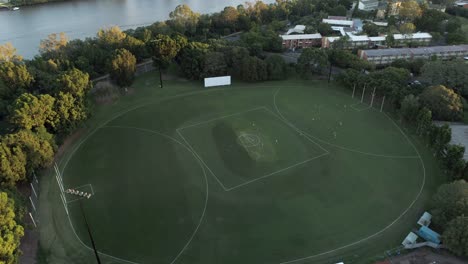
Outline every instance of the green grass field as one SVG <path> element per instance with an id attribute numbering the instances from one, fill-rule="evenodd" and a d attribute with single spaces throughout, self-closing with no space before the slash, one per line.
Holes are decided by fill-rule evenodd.
<path id="1" fill-rule="evenodd" d="M 60 161 L 65 189 L 78 187 L 95 194 L 89 199 L 73 201 L 74 197 L 67 194 L 69 217 L 65 212 L 53 174 L 43 177 L 40 213 L 41 244 L 48 256 L 48 263 L 93 263 L 91 245 L 80 211 L 80 202 L 85 211 L 104 263 L 279 263 L 330 263 L 343 260 L 347 263 L 368 263 L 383 256 L 386 250 L 397 247 L 423 212 L 440 174 L 430 152 L 414 137 L 400 128 L 399 123 L 375 108 L 370 108 L 367 101 L 362 104 L 347 91 L 336 85 L 323 82 L 294 80 L 253 84 L 237 83 L 230 87 L 203 89 L 199 83 L 185 82 L 167 82 L 164 89 L 156 89 L 156 74 L 150 73 L 136 79 L 134 94 L 123 97 L 113 104 L 98 107 L 94 116 Z"/>

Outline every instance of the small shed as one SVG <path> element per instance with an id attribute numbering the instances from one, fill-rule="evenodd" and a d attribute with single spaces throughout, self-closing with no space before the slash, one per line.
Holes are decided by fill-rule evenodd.
<path id="1" fill-rule="evenodd" d="M 411 232 L 410 232 L 404 240 L 403 239 L 402 245 L 406 246 L 409 245 L 415 244 L 418 237 L 415 233 Z"/>
<path id="2" fill-rule="evenodd" d="M 431 222 L 432 216 L 430 213 L 426 212 L 424 212 L 420 219 L 419 219 L 417 223 L 422 226 L 429 226 Z"/>
<path id="3" fill-rule="evenodd" d="M 426 226 L 423 226 L 419 229 L 418 234 L 420 236 L 427 241 L 432 242 L 436 244 L 440 244 L 441 243 L 440 239 L 441 235 Z"/>

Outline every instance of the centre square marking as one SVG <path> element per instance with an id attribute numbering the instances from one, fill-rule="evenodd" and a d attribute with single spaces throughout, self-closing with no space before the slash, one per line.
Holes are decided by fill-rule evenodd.
<path id="1" fill-rule="evenodd" d="M 329 154 L 329 152 L 314 141 L 304 133 L 290 125 L 265 106 L 255 108 L 223 116 L 182 127 L 176 130 L 179 135 L 198 157 L 203 164 L 225 191 L 230 191 L 294 168 Z"/>

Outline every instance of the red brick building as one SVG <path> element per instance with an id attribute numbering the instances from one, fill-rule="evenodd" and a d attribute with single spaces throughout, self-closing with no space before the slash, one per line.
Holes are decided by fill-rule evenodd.
<path id="1" fill-rule="evenodd" d="M 315 47 L 320 47 L 322 42 L 322 38 L 321 34 L 317 33 L 315 34 L 309 34 L 287 35 L 281 35 L 283 48 L 286 49 L 307 48 L 317 46 Z"/>

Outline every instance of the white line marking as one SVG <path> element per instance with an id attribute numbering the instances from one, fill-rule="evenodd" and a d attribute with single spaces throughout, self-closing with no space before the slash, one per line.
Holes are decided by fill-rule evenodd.
<path id="1" fill-rule="evenodd" d="M 191 92 L 167 97 L 162 100 L 158 101 L 150 100 L 143 100 L 141 104 L 128 108 L 119 112 L 96 127 L 78 142 L 74 147 L 70 153 L 66 158 L 62 159 L 59 163 L 64 162 L 63 170 L 65 170 L 69 162 L 75 153 L 85 141 L 98 131 L 102 127 L 106 125 L 106 124 L 127 113 L 146 106 L 152 104 L 159 102 L 181 97 L 197 94 L 201 94 L 220 91 L 224 89 L 211 89 L 195 92 Z M 176 261 L 189 245 L 199 228 L 204 217 L 208 201 L 209 192 L 208 185 L 208 180 L 206 176 L 205 170 L 203 166 L 201 166 L 204 173 L 206 185 L 206 194 L 204 210 L 200 219 L 199 224 L 193 234 L 189 241 L 182 250 L 171 263 L 172 264 Z M 79 237 L 76 232 L 73 226 L 70 216 L 67 215 L 71 228 L 77 240 L 86 248 L 91 251 L 93 250 L 85 244 Z M 140 264 L 100 252 L 98 253 L 102 255 L 110 258 L 116 260 L 128 263 L 135 264 Z M 186 146 L 170 136 L 171 139 L 185 147 Z M 168 137 L 170 137 L 166 135 L 160 134 Z M 187 149 L 191 152 L 191 151 L 188 147 Z M 68 215 L 68 210 L 66 208 L 66 210 Z M 194 155 L 197 160 L 199 159 Z"/>
<path id="2" fill-rule="evenodd" d="M 399 126 L 395 122 L 394 120 L 389 117 L 386 113 L 384 115 L 391 120 L 394 125 L 395 125 L 417 153 L 418 155 L 417 157 L 419 160 L 423 170 L 423 177 L 421 186 L 418 193 L 414 199 L 406 209 L 393 221 L 388 225 L 379 231 L 369 236 L 354 242 L 335 249 L 313 255 L 284 262 L 279 263 L 281 264 L 288 264 L 311 259 L 328 254 L 339 251 L 346 248 L 351 247 L 358 244 L 371 239 L 379 235 L 391 227 L 397 222 L 409 211 L 419 198 L 424 188 L 426 180 L 426 171 L 424 162 L 418 150 L 414 144 Z M 276 95 L 281 88 L 279 88 L 274 95 L 274 103 L 277 110 L 279 115 L 281 115 L 278 108 L 276 104 Z"/>
<path id="3" fill-rule="evenodd" d="M 192 127 L 197 126 L 203 124 L 211 123 L 213 121 L 230 117 L 254 111 L 264 108 L 265 108 L 265 106 L 261 106 L 259 107 L 253 108 L 248 110 L 242 111 L 227 115 L 211 119 L 197 123 L 182 127 L 181 127 L 176 130 L 181 130 Z"/>
<path id="4" fill-rule="evenodd" d="M 370 156 L 388 158 L 393 158 L 412 159 L 416 159 L 420 157 L 416 155 L 407 155 L 409 156 L 401 155 L 389 155 L 379 154 L 361 151 L 358 150 L 345 147 L 331 143 L 314 136 L 306 132 L 301 130 L 287 120 L 283 115 L 279 109 L 276 103 L 276 97 L 278 93 L 281 88 L 279 88 L 274 94 L 274 105 L 277 112 L 279 116 L 292 126 L 299 131 L 312 138 L 322 143 L 326 144 L 330 146 L 344 150 Z"/>
<path id="5" fill-rule="evenodd" d="M 258 107 L 244 111 L 239 112 L 232 114 L 223 116 L 194 124 L 189 126 L 183 127 L 176 129 L 176 131 L 179 135 L 186 143 L 197 156 L 204 165 L 220 185 L 224 191 L 230 191 L 257 181 L 274 175 L 284 171 L 303 164 L 313 160 L 321 157 L 329 153 L 328 151 L 318 144 L 306 136 L 304 137 L 320 148 L 326 152 L 319 155 L 292 165 L 274 172 L 256 178 L 234 186 L 230 187 L 226 187 L 222 182 L 205 162 L 201 156 L 197 152 L 194 148 L 182 134 L 180 131 L 186 128 L 191 127 L 197 126 L 203 124 L 209 123 L 213 121 L 230 117 L 237 115 L 243 114 L 254 111 L 263 110 L 271 114 L 276 118 L 286 124 L 286 126 L 291 128 L 297 132 L 299 132 L 289 125 L 286 122 L 265 106 L 260 106 L 262 107 Z"/>
<path id="6" fill-rule="evenodd" d="M 206 192 L 204 207 L 200 218 L 198 224 L 196 228 L 193 232 L 187 243 L 186 243 L 182 249 L 174 259 L 171 263 L 171 264 L 175 263 L 180 256 L 186 249 L 189 245 L 198 231 L 199 227 L 200 227 L 205 215 L 207 207 L 209 194 L 209 189 L 207 176 L 204 168 L 200 160 L 196 157 L 196 153 L 193 152 L 186 146 L 181 142 L 174 138 L 156 131 L 143 128 L 127 126 L 104 126 L 101 128 L 114 128 L 129 129 L 133 129 L 142 131 L 159 135 L 170 139 L 174 141 L 182 146 L 190 152 L 195 158 L 202 169 L 204 175 Z"/>
<path id="7" fill-rule="evenodd" d="M 224 185 L 205 162 L 204 161 L 202 158 L 196 151 L 190 143 L 189 143 L 178 129 L 176 129 L 176 131 L 183 140 L 192 151 L 198 158 L 208 170 L 220 185 L 223 189 L 225 191 L 227 191 L 227 189 Z"/>
<path id="8" fill-rule="evenodd" d="M 228 188 L 227 191 L 230 191 L 238 188 L 252 183 L 263 179 L 274 175 L 293 168 L 301 165 L 311 161 L 322 157 L 326 155 L 329 155 L 329 153 L 324 153 L 322 154 L 312 158 L 298 163 L 279 170 L 274 172 L 257 178 L 243 183 L 238 185 L 231 188 Z"/>
<path id="9" fill-rule="evenodd" d="M 268 108 L 265 107 L 266 110 L 284 123 L 291 128 L 300 134 L 304 135 L 306 139 L 307 139 L 314 144 L 327 153 L 329 153 L 329 151 L 321 146 L 321 145 L 311 139 L 311 138 L 296 127 L 287 122 L 285 119 L 279 116 Z"/>

